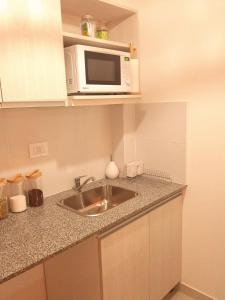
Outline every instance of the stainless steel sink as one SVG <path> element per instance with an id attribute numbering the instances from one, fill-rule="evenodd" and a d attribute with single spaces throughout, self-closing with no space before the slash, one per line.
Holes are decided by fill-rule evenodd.
<path id="1" fill-rule="evenodd" d="M 119 187 L 114 186 L 110 185 L 102 185 L 104 186 L 94 188 L 83 192 L 78 193 L 68 198 L 62 200 L 58 202 L 59 205 L 65 208 L 72 210 L 81 215 L 86 216 L 95 216 L 99 215 L 112 208 L 138 195 L 136 192 Z"/>

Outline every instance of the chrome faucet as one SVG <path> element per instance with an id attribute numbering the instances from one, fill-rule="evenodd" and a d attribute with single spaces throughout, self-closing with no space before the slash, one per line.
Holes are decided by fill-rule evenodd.
<path id="1" fill-rule="evenodd" d="M 81 192 L 82 188 L 89 182 L 91 181 L 95 181 L 95 178 L 93 177 L 89 177 L 82 183 L 84 184 L 81 184 L 80 179 L 88 176 L 85 175 L 84 176 L 80 176 L 75 178 L 74 180 L 75 182 L 75 186 L 73 188 L 75 191 L 80 192 Z"/>

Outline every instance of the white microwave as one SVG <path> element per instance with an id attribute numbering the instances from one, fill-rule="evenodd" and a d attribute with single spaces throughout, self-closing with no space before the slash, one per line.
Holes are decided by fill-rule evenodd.
<path id="1" fill-rule="evenodd" d="M 106 94 L 115 93 L 127 93 L 131 92 L 131 77 L 130 56 L 130 52 L 125 52 L 81 45 L 74 45 L 64 49 L 65 56 L 66 76 L 67 90 L 69 95 L 81 93 L 86 94 L 91 93 L 95 94 L 102 93 Z"/>

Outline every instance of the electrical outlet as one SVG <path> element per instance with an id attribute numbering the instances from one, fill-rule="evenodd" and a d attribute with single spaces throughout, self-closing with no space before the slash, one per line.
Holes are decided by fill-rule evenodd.
<path id="1" fill-rule="evenodd" d="M 48 143 L 46 142 L 41 142 L 43 143 L 39 143 L 29 144 L 29 149 L 30 159 L 40 157 L 47 156 L 48 154 Z"/>

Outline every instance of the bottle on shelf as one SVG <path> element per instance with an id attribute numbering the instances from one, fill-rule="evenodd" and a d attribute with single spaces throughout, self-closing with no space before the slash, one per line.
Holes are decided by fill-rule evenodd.
<path id="1" fill-rule="evenodd" d="M 91 15 L 86 15 L 82 17 L 81 22 L 81 31 L 82 35 L 89 37 L 93 37 L 93 38 L 95 37 L 96 29 L 96 23 L 94 19 Z"/>

